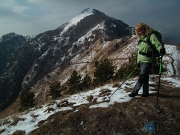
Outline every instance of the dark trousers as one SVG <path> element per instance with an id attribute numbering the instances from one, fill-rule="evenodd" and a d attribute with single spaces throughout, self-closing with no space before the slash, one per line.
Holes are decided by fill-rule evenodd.
<path id="1" fill-rule="evenodd" d="M 133 94 L 137 95 L 139 90 L 140 90 L 141 86 L 143 86 L 143 93 L 144 95 L 148 95 L 149 93 L 149 73 L 152 67 L 152 63 L 146 63 L 140 62 L 140 69 L 141 69 L 139 77 L 137 82 L 136 83 L 136 84 L 132 91 Z"/>

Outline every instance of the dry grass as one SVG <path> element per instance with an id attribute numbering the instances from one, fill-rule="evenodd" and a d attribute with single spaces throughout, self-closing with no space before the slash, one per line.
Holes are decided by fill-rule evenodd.
<path id="1" fill-rule="evenodd" d="M 93 96 L 91 95 L 89 96 L 87 96 L 86 100 L 90 102 L 93 100 Z"/>
<path id="2" fill-rule="evenodd" d="M 54 109 L 55 108 L 48 107 L 44 112 L 50 113 L 52 111 L 53 113 Z"/>
<path id="3" fill-rule="evenodd" d="M 109 96 L 111 93 L 112 92 L 108 89 L 101 89 L 99 95 L 99 97 Z"/>
<path id="4" fill-rule="evenodd" d="M 95 104 L 97 99 L 90 95 L 86 98 L 89 102 L 90 100 L 90 104 L 78 106 L 74 107 L 73 110 L 62 111 L 50 116 L 47 120 L 41 121 L 38 124 L 39 128 L 28 134 L 31 135 L 84 135 L 137 135 L 147 135 L 151 134 L 162 135 L 178 135 L 180 131 L 180 124 L 179 126 L 180 117 L 179 113 L 180 111 L 180 93 L 179 88 L 173 86 L 168 82 L 161 80 L 160 94 L 159 97 L 158 108 L 156 108 L 157 102 L 157 97 L 156 92 L 148 97 L 144 98 L 140 98 L 136 97 L 129 102 L 123 103 L 116 103 L 108 108 L 99 108 L 89 109 L 89 105 Z M 145 123 L 150 121 L 155 121 L 156 128 L 156 133 L 145 133 Z M 73 103 L 69 103 L 66 99 L 57 105 L 58 107 L 69 106 L 73 107 Z M 102 89 L 99 96 L 109 95 L 109 89 Z M 13 120 L 15 125 L 21 119 L 16 115 L 14 115 Z M 25 135 L 25 131 L 17 131 L 12 135 Z M 50 107 L 45 111 L 49 112 L 55 110 Z M 158 77 L 155 77 L 153 81 L 158 82 Z M 32 117 L 36 118 L 35 114 L 31 114 Z M 3 133 L 5 129 L 2 129 L 0 133 Z M 157 84 L 152 86 L 157 88 Z M 4 123 L 9 122 L 9 121 L 4 120 Z M 128 87 L 125 91 L 129 91 Z M 113 85 L 117 87 L 116 84 Z"/>
<path id="5" fill-rule="evenodd" d="M 40 115 L 35 115 L 34 112 L 31 112 L 30 115 L 31 117 L 35 118 L 39 116 Z"/>
<path id="6" fill-rule="evenodd" d="M 10 118 L 5 118 L 3 119 L 2 119 L 0 124 L 2 125 L 9 124 L 12 122 L 8 119 Z"/>
<path id="7" fill-rule="evenodd" d="M 179 88 L 171 87 L 169 83 L 165 81 L 161 81 L 162 84 L 160 88 L 159 103 L 158 101 L 159 108 L 156 108 L 157 97 L 155 93 L 150 96 L 145 98 L 139 98 L 135 97 L 130 102 L 122 103 L 116 103 L 112 106 L 108 108 L 99 108 L 89 109 L 89 105 L 84 105 L 74 108 L 79 111 L 71 110 L 57 113 L 49 117 L 47 120 L 39 122 L 39 128 L 31 132 L 29 135 L 51 135 L 49 134 L 58 135 L 86 135 L 84 134 L 91 135 L 141 135 L 152 134 L 145 132 L 145 123 L 148 121 L 155 121 L 156 128 L 156 132 L 153 134 L 160 135 L 177 135 L 180 131 L 180 127 L 179 123 L 180 119 L 179 113 L 180 109 L 180 93 Z M 91 99 L 92 97 L 88 100 L 92 101 L 96 99 Z M 159 79 L 155 78 L 155 82 Z M 93 104 L 93 102 L 90 103 Z"/>
<path id="8" fill-rule="evenodd" d="M 0 130 L 0 134 L 4 132 L 5 130 L 5 128 Z"/>
<path id="9" fill-rule="evenodd" d="M 24 121 L 24 118 L 20 118 L 18 115 L 14 115 L 12 116 L 13 122 L 9 125 L 13 125 L 11 126 L 15 125 L 20 121 Z"/>
<path id="10" fill-rule="evenodd" d="M 18 130 L 16 131 L 11 135 L 25 135 L 25 131 Z"/>

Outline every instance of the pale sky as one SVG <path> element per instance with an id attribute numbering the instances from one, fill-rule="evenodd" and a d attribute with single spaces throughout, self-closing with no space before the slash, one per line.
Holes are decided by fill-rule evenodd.
<path id="1" fill-rule="evenodd" d="M 180 29 L 180 0 L 0 0 L 0 36 L 12 32 L 26 36 L 29 35 L 36 35 L 49 30 L 53 30 L 57 28 L 63 24 L 69 21 L 78 14 L 82 11 L 87 8 L 91 8 L 96 9 L 102 12 L 111 17 L 121 20 L 130 26 L 134 27 L 138 22 L 143 22 L 149 25 L 155 29 L 168 28 Z"/>

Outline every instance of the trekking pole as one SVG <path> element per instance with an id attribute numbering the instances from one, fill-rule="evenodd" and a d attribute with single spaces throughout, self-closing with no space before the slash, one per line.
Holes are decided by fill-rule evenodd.
<path id="1" fill-rule="evenodd" d="M 135 72 L 137 68 L 135 68 L 126 78 L 118 87 L 111 95 L 110 94 L 109 100 L 110 98 L 122 85 L 122 83 L 123 85 L 125 81 L 129 79 L 131 75 Z"/>
<path id="2" fill-rule="evenodd" d="M 159 78 L 158 87 L 157 100 L 155 108 L 158 109 L 161 107 L 159 105 L 158 107 L 158 102 L 159 94 L 160 84 L 160 80 L 162 72 L 162 56 L 160 56 L 160 61 L 159 74 Z"/>

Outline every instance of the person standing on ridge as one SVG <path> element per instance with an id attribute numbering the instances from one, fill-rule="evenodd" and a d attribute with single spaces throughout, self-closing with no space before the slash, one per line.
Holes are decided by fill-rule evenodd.
<path id="1" fill-rule="evenodd" d="M 143 86 L 143 92 L 141 96 L 141 97 L 145 97 L 149 96 L 149 73 L 152 67 L 154 58 L 153 51 L 152 47 L 147 43 L 147 39 L 149 35 L 149 41 L 153 47 L 157 49 L 161 56 L 161 54 L 163 54 L 162 50 L 162 45 L 161 43 L 153 32 L 153 30 L 151 27 L 144 23 L 138 23 L 135 28 L 135 32 L 137 37 L 141 42 L 138 43 L 138 47 L 137 62 L 137 67 L 140 68 L 140 74 L 138 79 L 132 91 L 129 95 L 131 97 L 137 96 L 138 94 L 139 89 L 140 91 L 141 86 Z"/>

